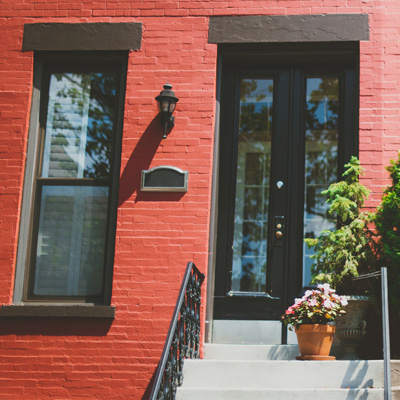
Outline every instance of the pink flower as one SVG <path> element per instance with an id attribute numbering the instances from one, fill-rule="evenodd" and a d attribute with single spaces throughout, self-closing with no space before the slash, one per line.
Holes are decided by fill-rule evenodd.
<path id="1" fill-rule="evenodd" d="M 317 306 L 318 304 L 317 300 L 315 298 L 311 298 L 313 299 L 308 300 L 308 305 L 312 307 Z"/>
<path id="2" fill-rule="evenodd" d="M 307 290 L 304 295 L 303 298 L 306 299 L 314 294 L 315 293 L 311 290 Z"/>
<path id="3" fill-rule="evenodd" d="M 326 284 L 322 284 L 318 285 L 318 288 L 322 290 L 323 292 L 328 293 L 333 293 L 336 291 L 332 289 L 331 289 L 329 284 L 325 283 Z"/>
<path id="4" fill-rule="evenodd" d="M 341 297 L 340 299 L 340 303 L 343 307 L 344 306 L 348 305 L 348 302 L 346 298 L 345 297 Z"/>
<path id="5" fill-rule="evenodd" d="M 329 299 L 326 299 L 323 304 L 325 305 L 323 306 L 329 309 L 332 309 L 334 307 L 334 303 L 331 303 L 333 302 Z"/>

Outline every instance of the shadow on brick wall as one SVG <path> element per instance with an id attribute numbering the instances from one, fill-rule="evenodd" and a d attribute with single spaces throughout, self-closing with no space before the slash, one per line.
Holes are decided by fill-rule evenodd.
<path id="1" fill-rule="evenodd" d="M 159 146 L 162 140 L 162 135 L 160 127 L 160 117 L 158 114 L 148 126 L 139 139 L 130 156 L 121 175 L 120 181 L 119 202 L 119 207 L 134 194 L 140 192 L 140 175 L 142 169 L 148 169 Z M 124 154 L 122 154 L 122 158 L 124 158 Z"/>
<path id="2" fill-rule="evenodd" d="M 13 335 L 24 335 L 35 336 L 37 335 L 46 336 L 106 336 L 112 324 L 113 320 L 103 318 L 97 319 L 67 318 L 1 318 L 0 323 L 0 336 Z"/>
<path id="3" fill-rule="evenodd" d="M 162 141 L 168 139 L 162 139 L 163 134 L 159 114 L 151 122 L 146 129 L 135 146 L 121 175 L 120 182 L 119 200 L 118 205 L 120 206 L 126 201 L 136 192 L 135 202 L 142 201 L 177 201 L 183 197 L 184 193 L 180 192 L 171 193 L 151 192 L 140 192 L 141 171 L 149 169 L 153 159 Z"/>

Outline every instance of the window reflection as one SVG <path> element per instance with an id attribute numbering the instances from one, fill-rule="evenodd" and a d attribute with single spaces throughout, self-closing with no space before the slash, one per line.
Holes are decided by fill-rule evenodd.
<path id="1" fill-rule="evenodd" d="M 114 126 L 114 110 L 116 106 L 116 73 L 98 73 L 94 72 L 80 73 L 67 72 L 51 74 L 46 119 L 41 178 L 54 178 L 50 180 L 43 179 L 37 189 L 40 202 L 37 212 L 38 220 L 38 228 L 36 240 L 35 269 L 32 294 L 40 296 L 100 296 L 103 291 L 103 282 L 109 194 L 108 182 L 104 179 L 110 180 L 111 157 Z M 94 178 L 88 181 L 80 178 Z M 101 186 L 97 179 L 103 179 Z M 51 182 L 42 185 L 46 180 Z"/>
<path id="2" fill-rule="evenodd" d="M 307 78 L 306 107 L 306 145 L 305 168 L 305 199 L 304 222 L 304 237 L 317 237 L 322 230 L 334 227 L 334 222 L 327 212 L 326 197 L 320 193 L 337 180 L 338 129 L 339 125 L 339 79 L 335 77 L 314 78 Z M 303 269 L 303 285 L 309 284 L 311 277 L 310 268 L 312 264 L 310 257 L 313 253 L 313 249 L 308 249 L 304 244 Z"/>
<path id="3" fill-rule="evenodd" d="M 42 200 L 40 209 L 39 230 L 36 257 L 36 266 L 34 290 L 34 295 L 98 295 L 102 293 L 104 260 L 104 252 L 108 204 L 108 187 L 60 186 L 43 186 L 41 194 Z"/>
<path id="4" fill-rule="evenodd" d="M 115 102 L 115 74 L 109 73 L 58 73 L 51 75 L 46 127 L 45 150 L 43 160 L 42 177 L 67 178 L 109 178 Z"/>
<path id="5" fill-rule="evenodd" d="M 240 90 L 240 109 L 238 147 L 238 160 L 235 205 L 235 227 L 233 249 L 232 284 L 232 291 L 261 292 L 266 292 L 267 240 L 267 229 L 269 194 L 269 184 L 271 149 L 273 98 L 273 81 L 269 79 L 242 79 Z"/>

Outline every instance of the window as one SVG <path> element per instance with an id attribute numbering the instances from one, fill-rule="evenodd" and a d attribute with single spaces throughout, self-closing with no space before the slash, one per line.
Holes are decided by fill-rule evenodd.
<path id="1" fill-rule="evenodd" d="M 28 147 L 35 146 L 33 150 L 28 148 L 35 156 L 30 182 L 25 182 L 24 193 L 31 199 L 29 232 L 24 249 L 19 248 L 19 263 L 23 265 L 25 279 L 22 291 L 17 290 L 15 295 L 23 301 L 64 301 L 98 303 L 109 303 L 115 235 L 115 226 L 120 157 L 121 128 L 124 85 L 123 78 L 126 74 L 126 53 L 113 53 L 103 52 L 90 55 L 75 53 L 65 55 L 46 53 L 35 54 L 35 63 L 36 101 L 34 93 L 32 113 L 35 112 L 35 101 L 39 102 L 39 114 L 38 123 L 33 123 L 35 116 L 31 115 L 31 129 Z"/>

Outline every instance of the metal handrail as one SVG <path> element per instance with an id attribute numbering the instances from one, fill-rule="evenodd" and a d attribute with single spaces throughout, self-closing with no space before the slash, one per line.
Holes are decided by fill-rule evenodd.
<path id="1" fill-rule="evenodd" d="M 185 358 L 199 358 L 200 354 L 200 316 L 201 294 L 201 285 L 204 281 L 205 275 L 200 272 L 193 262 L 189 262 L 187 266 L 165 343 L 161 358 L 156 373 L 152 390 L 150 396 L 150 400 L 175 400 L 176 388 L 181 385 L 183 380 L 182 369 Z"/>
<path id="2" fill-rule="evenodd" d="M 390 340 L 389 323 L 389 319 L 388 292 L 387 268 L 382 266 L 381 271 L 381 276 L 382 298 L 382 313 L 383 335 L 383 341 L 384 363 L 384 377 L 385 381 L 384 392 L 384 396 L 385 400 L 391 400 L 392 396 L 391 389 L 391 380 L 390 357 Z"/>
<path id="3" fill-rule="evenodd" d="M 360 275 L 360 276 L 353 279 L 355 280 L 366 279 L 374 277 L 378 278 L 381 277 L 382 312 L 383 343 L 384 371 L 384 400 L 391 400 L 392 396 L 391 389 L 391 380 L 390 357 L 390 342 L 389 319 L 388 291 L 387 268 L 382 266 L 381 271 L 377 271 L 372 273 Z"/>

